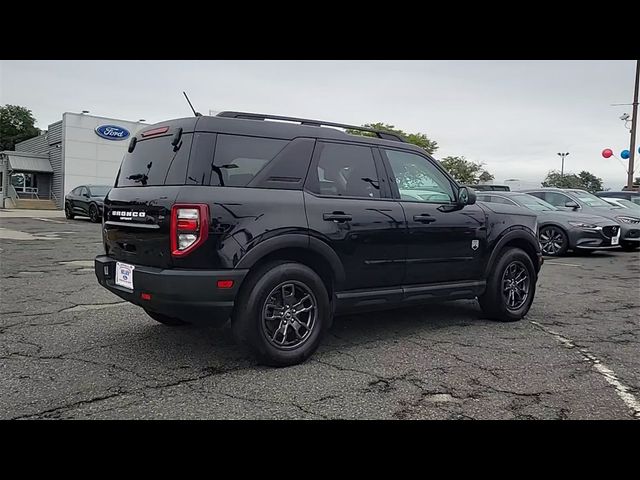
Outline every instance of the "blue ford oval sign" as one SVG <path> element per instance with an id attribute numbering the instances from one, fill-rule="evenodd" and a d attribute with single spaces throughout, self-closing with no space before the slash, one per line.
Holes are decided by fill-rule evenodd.
<path id="1" fill-rule="evenodd" d="M 112 125 L 104 125 L 96 127 L 95 131 L 97 135 L 103 138 L 110 140 L 123 140 L 129 137 L 130 133 L 127 129 L 118 126 Z"/>

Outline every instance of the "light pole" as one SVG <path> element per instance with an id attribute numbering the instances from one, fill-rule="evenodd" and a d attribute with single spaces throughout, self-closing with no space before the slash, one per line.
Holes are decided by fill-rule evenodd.
<path id="1" fill-rule="evenodd" d="M 638 60 L 636 66 L 636 70 L 634 90 L 634 98 L 633 102 L 631 134 L 629 163 L 627 183 L 627 187 L 630 191 L 633 189 L 634 171 L 634 161 L 636 141 L 637 116 L 638 114 L 638 100 L 640 80 L 640 60 Z"/>
<path id="2" fill-rule="evenodd" d="M 569 155 L 569 152 L 565 152 L 567 153 L 557 153 L 560 157 L 561 155 L 562 161 L 561 174 L 561 178 L 563 178 L 564 167 L 564 163 L 565 157 Z"/>

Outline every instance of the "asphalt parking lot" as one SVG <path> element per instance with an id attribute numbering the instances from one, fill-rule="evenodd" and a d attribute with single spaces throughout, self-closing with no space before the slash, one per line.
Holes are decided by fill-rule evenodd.
<path id="1" fill-rule="evenodd" d="M 640 419 L 640 253 L 613 251 L 547 260 L 541 272 L 536 299 L 528 316 L 520 322 L 505 324 L 484 320 L 475 301 L 461 301 L 404 310 L 338 318 L 318 352 L 305 364 L 280 370 L 260 366 L 234 346 L 229 328 L 167 327 L 152 321 L 140 308 L 127 304 L 98 285 L 93 272 L 93 257 L 101 252 L 100 227 L 85 220 L 4 218 L 0 222 L 0 419 L 68 418 L 81 419 L 593 419 Z"/>

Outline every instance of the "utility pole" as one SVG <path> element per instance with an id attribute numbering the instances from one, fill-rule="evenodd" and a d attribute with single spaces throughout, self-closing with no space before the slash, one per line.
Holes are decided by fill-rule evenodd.
<path id="1" fill-rule="evenodd" d="M 564 174 L 564 163 L 565 157 L 569 155 L 569 152 L 565 152 L 567 153 L 557 153 L 562 159 L 561 174 L 561 178 L 563 178 Z"/>
<path id="2" fill-rule="evenodd" d="M 630 152 L 628 170 L 627 189 L 632 190 L 633 189 L 634 171 L 634 162 L 636 146 L 636 133 L 638 109 L 638 97 L 640 81 L 640 60 L 637 60 L 634 90 L 634 95 L 632 115 L 631 137 L 630 148 Z"/>

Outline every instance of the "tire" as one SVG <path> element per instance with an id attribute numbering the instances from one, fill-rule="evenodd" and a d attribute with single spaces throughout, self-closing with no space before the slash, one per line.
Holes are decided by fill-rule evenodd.
<path id="1" fill-rule="evenodd" d="M 543 255 L 550 256 L 562 256 L 566 253 L 569 246 L 569 242 L 568 237 L 564 230 L 559 227 L 553 225 L 549 225 L 541 228 L 539 232 L 539 239 Z"/>
<path id="2" fill-rule="evenodd" d="M 186 325 L 189 323 L 182 320 L 174 317 L 170 317 L 159 313 L 144 309 L 148 316 L 160 323 L 169 326 L 179 326 Z"/>
<path id="3" fill-rule="evenodd" d="M 628 252 L 633 251 L 639 248 L 640 248 L 640 243 L 637 242 L 624 241 L 620 242 L 621 249 Z"/>
<path id="4" fill-rule="evenodd" d="M 70 220 L 73 220 L 75 216 L 69 204 L 65 204 L 65 217 Z"/>
<path id="5" fill-rule="evenodd" d="M 233 334 L 237 342 L 248 349 L 262 364 L 278 367 L 288 366 L 302 363 L 314 353 L 330 324 L 332 313 L 327 289 L 319 276 L 310 268 L 302 264 L 289 261 L 279 261 L 266 264 L 250 275 L 243 284 L 232 317 L 231 325 Z M 292 307 L 297 305 L 301 310 L 297 313 Z"/>
<path id="6" fill-rule="evenodd" d="M 520 320 L 525 316 L 531 305 L 535 295 L 537 277 L 532 260 L 523 250 L 515 247 L 508 247 L 502 251 L 487 280 L 486 290 L 484 294 L 478 298 L 482 310 L 489 318 L 500 321 L 507 322 Z M 521 304 L 516 292 L 512 298 L 508 292 L 503 290 L 503 284 L 508 281 L 514 272 L 514 266 L 516 272 L 523 272 L 527 279 L 525 285 L 521 282 L 515 286 L 526 286 L 526 295 L 522 295 L 522 290 L 519 297 L 525 297 Z M 509 307 L 508 302 L 513 298 L 513 305 Z M 522 278 L 516 275 L 514 279 Z"/>
<path id="7" fill-rule="evenodd" d="M 97 223 L 100 221 L 100 217 L 98 209 L 96 205 L 95 204 L 91 204 L 89 210 L 89 217 L 91 222 L 93 223 Z"/>

